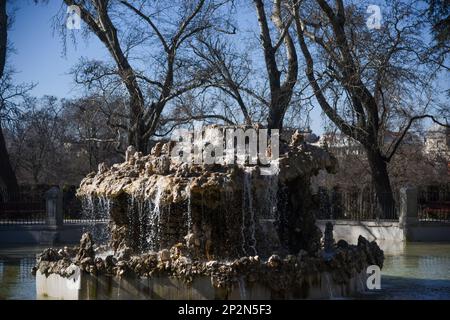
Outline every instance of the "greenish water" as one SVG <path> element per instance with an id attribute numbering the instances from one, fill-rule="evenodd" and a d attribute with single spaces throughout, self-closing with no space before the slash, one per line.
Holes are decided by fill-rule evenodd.
<path id="1" fill-rule="evenodd" d="M 420 243 L 398 244 L 392 244 L 380 243 L 386 255 L 385 264 L 382 270 L 381 289 L 365 293 L 357 298 L 368 299 L 450 299 L 450 244 L 424 244 Z M 31 272 L 35 259 L 35 254 L 41 251 L 45 247 L 24 247 L 0 248 L 0 299 L 36 299 L 35 279 Z"/>
<path id="2" fill-rule="evenodd" d="M 450 300 L 450 244 L 410 243 L 406 244 L 396 245 L 381 243 L 380 245 L 385 252 L 385 262 L 382 270 L 381 285 L 381 290 L 367 292 L 361 297 L 368 299 L 441 299 Z"/>
<path id="3" fill-rule="evenodd" d="M 35 278 L 31 273 L 31 269 L 35 263 L 35 257 L 36 253 L 40 252 L 45 248 L 37 246 L 31 247 L 22 247 L 4 248 L 0 247 L 0 299 L 28 300 L 36 298 L 36 293 Z"/>

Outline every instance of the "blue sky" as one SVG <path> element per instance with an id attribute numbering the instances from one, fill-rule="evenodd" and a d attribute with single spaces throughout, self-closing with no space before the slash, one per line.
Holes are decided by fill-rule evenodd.
<path id="1" fill-rule="evenodd" d="M 33 96 L 53 95 L 60 98 L 70 98 L 81 94 L 81 88 L 75 85 L 69 71 L 81 57 L 94 58 L 101 60 L 108 60 L 109 56 L 107 51 L 96 37 L 91 36 L 88 41 L 79 36 L 76 47 L 68 41 L 66 55 L 63 55 L 63 45 L 59 35 L 52 29 L 52 20 L 62 7 L 62 1 L 52 0 L 46 5 L 35 5 L 32 0 L 8 1 L 9 10 L 14 9 L 14 23 L 8 35 L 10 43 L 14 46 L 15 52 L 9 54 L 8 63 L 16 70 L 15 79 L 16 83 L 25 82 L 32 82 L 37 84 L 32 92 Z M 320 116 L 320 112 L 317 108 L 312 113 L 312 127 L 315 133 L 322 133 L 322 122 Z M 240 23 L 249 26 L 253 23 L 257 26 L 257 21 L 248 21 L 251 16 L 244 13 L 245 17 Z"/>
<path id="2" fill-rule="evenodd" d="M 60 98 L 69 98 L 78 96 L 82 93 L 80 87 L 75 85 L 69 71 L 78 61 L 82 57 L 93 58 L 101 60 L 110 60 L 108 52 L 96 37 L 92 35 L 87 41 L 79 35 L 76 47 L 68 41 L 66 55 L 63 55 L 63 45 L 60 37 L 52 27 L 52 20 L 59 11 L 66 8 L 60 0 L 49 0 L 47 5 L 35 5 L 32 0 L 8 1 L 9 11 L 14 10 L 14 23 L 8 35 L 10 42 L 15 49 L 13 53 L 9 53 L 8 64 L 16 70 L 15 80 L 17 83 L 24 82 L 32 82 L 37 84 L 32 93 L 36 97 L 47 95 L 53 95 Z M 246 12 L 252 8 L 241 8 L 239 19 L 240 28 L 244 30 L 249 28 L 255 30 L 257 24 L 256 17 Z M 311 127 L 315 133 L 319 134 L 323 132 L 323 122 L 320 108 L 315 107 L 311 114 Z M 444 77 L 443 83 L 447 82 L 448 77 Z"/>
<path id="3" fill-rule="evenodd" d="M 63 56 L 63 45 L 59 36 L 52 28 L 52 19 L 58 12 L 61 7 L 61 1 L 50 0 L 48 5 L 36 5 L 30 0 L 20 0 L 11 4 L 16 7 L 14 23 L 8 35 L 10 42 L 16 51 L 8 56 L 9 64 L 18 72 L 15 76 L 16 82 L 33 82 L 38 83 L 32 94 L 40 96 L 47 94 L 59 97 L 72 97 L 78 94 L 71 77 L 68 73 L 73 65 L 83 56 L 101 59 L 108 57 L 106 50 L 95 37 L 91 37 L 86 41 L 80 38 L 76 48 L 72 43 L 68 43 L 66 56 Z"/>

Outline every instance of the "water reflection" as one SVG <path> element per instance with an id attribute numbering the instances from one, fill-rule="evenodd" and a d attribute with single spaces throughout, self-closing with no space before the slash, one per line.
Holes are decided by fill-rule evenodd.
<path id="1" fill-rule="evenodd" d="M 367 293 L 362 298 L 377 299 L 450 299 L 450 244 L 411 243 L 392 246 L 392 243 L 380 243 L 381 248 L 385 251 L 386 256 L 381 279 L 381 290 Z"/>
<path id="2" fill-rule="evenodd" d="M 450 244 L 396 243 L 395 245 L 387 243 L 379 244 L 385 252 L 386 257 L 381 280 L 381 290 L 368 292 L 358 297 L 364 299 L 450 299 Z M 35 261 L 35 254 L 42 251 L 45 247 L 26 247 L 0 248 L 0 299 L 36 299 L 35 277 L 30 274 Z"/>
<path id="3" fill-rule="evenodd" d="M 0 248 L 0 299 L 14 299 L 25 300 L 36 299 L 35 278 L 31 273 L 31 269 L 35 263 L 35 254 L 43 250 L 43 247 L 17 247 L 13 248 Z"/>

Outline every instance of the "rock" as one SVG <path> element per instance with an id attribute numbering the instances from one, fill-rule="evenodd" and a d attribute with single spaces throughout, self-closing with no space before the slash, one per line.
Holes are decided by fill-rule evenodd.
<path id="1" fill-rule="evenodd" d="M 186 246 L 189 248 L 193 247 L 197 244 L 195 243 L 199 243 L 198 237 L 196 237 L 194 233 L 188 233 L 184 238 L 186 241 Z"/>
<path id="2" fill-rule="evenodd" d="M 161 151 L 164 144 L 163 142 L 158 142 L 151 150 L 151 155 L 155 157 L 159 157 L 161 155 Z"/>
<path id="3" fill-rule="evenodd" d="M 361 235 L 358 238 L 358 242 L 357 247 L 363 251 L 366 255 L 367 259 L 367 263 L 370 265 L 377 265 L 381 268 L 382 268 L 384 261 L 384 254 L 383 250 L 381 250 L 375 241 L 370 242 L 365 238 Z"/>
<path id="4" fill-rule="evenodd" d="M 58 251 L 58 255 L 61 257 L 66 257 L 66 253 L 63 249 L 59 249 Z"/>
<path id="5" fill-rule="evenodd" d="M 212 269 L 218 266 L 218 262 L 214 260 L 210 261 L 209 260 L 206 264 L 206 267 Z"/>
<path id="6" fill-rule="evenodd" d="M 90 258 L 93 261 L 95 257 L 94 246 L 92 235 L 88 232 L 82 235 L 80 242 L 80 247 L 75 259 L 77 261 L 81 261 L 86 258 Z"/>
<path id="7" fill-rule="evenodd" d="M 98 167 L 98 174 L 104 174 L 108 169 L 108 167 L 106 163 L 103 162 L 99 164 Z"/>
<path id="8" fill-rule="evenodd" d="M 154 172 L 153 164 L 150 162 L 146 162 L 145 165 L 144 170 L 145 168 L 145 173 L 149 175 L 152 175 Z"/>
<path id="9" fill-rule="evenodd" d="M 270 256 L 267 262 L 267 265 L 271 268 L 277 268 L 281 265 L 282 261 L 280 257 L 277 255 L 274 255 Z"/>
<path id="10" fill-rule="evenodd" d="M 179 243 L 175 245 L 170 249 L 170 256 L 172 260 L 175 260 L 183 256 L 189 255 L 188 254 L 188 249 L 185 244 Z"/>
<path id="11" fill-rule="evenodd" d="M 42 261 L 53 262 L 60 260 L 62 258 L 55 249 L 51 248 L 47 248 L 41 253 L 37 255 L 37 260 L 38 262 Z"/>
<path id="12" fill-rule="evenodd" d="M 87 257 L 83 259 L 80 262 L 81 265 L 89 265 L 93 264 L 93 259 L 91 257 Z"/>
<path id="13" fill-rule="evenodd" d="M 303 135 L 300 134 L 298 130 L 297 129 L 291 137 L 290 145 L 292 146 L 296 146 L 303 142 L 304 140 L 304 139 Z"/>
<path id="14" fill-rule="evenodd" d="M 74 257 L 78 251 L 73 248 L 66 246 L 63 248 L 64 254 L 67 257 Z"/>
<path id="15" fill-rule="evenodd" d="M 182 256 L 177 259 L 177 263 L 182 264 L 180 265 L 184 265 L 191 264 L 192 263 L 191 259 L 185 256 Z"/>
<path id="16" fill-rule="evenodd" d="M 132 249 L 126 246 L 122 246 L 119 250 L 118 249 L 115 255 L 118 261 L 119 260 L 127 260 L 130 258 L 133 251 Z"/>
<path id="17" fill-rule="evenodd" d="M 165 249 L 164 249 L 158 252 L 158 260 L 162 262 L 170 261 L 170 254 L 169 250 Z"/>
<path id="18" fill-rule="evenodd" d="M 293 255 L 287 255 L 285 259 L 284 260 L 286 263 L 291 264 L 295 264 L 297 261 L 297 257 Z"/>
<path id="19" fill-rule="evenodd" d="M 144 265 L 149 269 L 157 267 L 158 257 L 156 253 L 150 253 L 143 257 L 144 261 Z"/>
<path id="20" fill-rule="evenodd" d="M 112 255 L 108 255 L 105 259 L 104 263 L 107 270 L 107 271 L 110 270 L 116 266 L 117 262 L 117 261 Z"/>
<path id="21" fill-rule="evenodd" d="M 337 247 L 339 248 L 346 249 L 350 246 L 349 245 L 345 240 L 342 239 L 337 242 Z"/>
<path id="22" fill-rule="evenodd" d="M 65 276 L 68 277 L 72 276 L 76 271 L 78 267 L 77 265 L 73 264 L 73 263 L 69 265 L 65 270 Z"/>
<path id="23" fill-rule="evenodd" d="M 104 261 L 99 257 L 98 257 L 96 258 L 95 259 L 94 264 L 95 264 L 97 271 L 101 273 L 105 271 L 106 268 L 105 265 Z"/>
<path id="24" fill-rule="evenodd" d="M 97 270 L 95 265 L 89 265 L 86 271 L 91 274 L 94 275 L 98 274 L 97 273 Z"/>
<path id="25" fill-rule="evenodd" d="M 136 151 L 135 147 L 130 145 L 127 149 L 125 155 L 125 161 L 128 162 L 132 161 L 133 160 L 134 162 L 134 156 L 136 152 Z"/>
<path id="26" fill-rule="evenodd" d="M 161 175 L 165 175 L 169 173 L 170 165 L 170 160 L 169 156 L 165 155 L 162 155 L 154 161 L 153 165 L 155 173 Z"/>
<path id="27" fill-rule="evenodd" d="M 170 153 L 172 149 L 176 142 L 174 141 L 171 141 L 164 143 L 161 149 L 161 153 L 165 155 L 170 156 Z"/>
<path id="28" fill-rule="evenodd" d="M 176 170 L 176 175 L 182 177 L 188 177 L 190 174 L 190 168 L 188 164 L 186 163 L 182 163 Z"/>

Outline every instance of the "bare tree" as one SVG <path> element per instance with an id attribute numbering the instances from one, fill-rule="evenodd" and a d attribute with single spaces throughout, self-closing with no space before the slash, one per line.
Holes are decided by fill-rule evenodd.
<path id="1" fill-rule="evenodd" d="M 105 97 L 93 96 L 88 96 L 62 102 L 61 121 L 65 129 L 66 143 L 70 144 L 72 152 L 84 154 L 81 157 L 86 164 L 79 164 L 79 168 L 74 169 L 83 172 L 91 172 L 96 170 L 99 163 L 104 162 L 111 164 L 123 158 L 125 147 L 125 131 L 126 117 L 122 114 L 124 101 L 121 97 L 110 97 L 106 101 Z"/>
<path id="2" fill-rule="evenodd" d="M 55 173 L 58 166 L 56 163 L 62 160 L 60 149 L 63 145 L 64 129 L 61 125 L 60 118 L 60 107 L 56 98 L 49 96 L 45 96 L 38 104 L 37 99 L 28 99 L 26 111 L 20 114 L 16 122 L 16 140 L 13 142 L 16 149 L 16 167 L 31 178 L 25 181 L 31 181 L 35 184 L 45 183 L 51 180 L 48 174 Z"/>
<path id="3" fill-rule="evenodd" d="M 0 0 L 0 186 L 3 182 L 5 186 L 10 199 L 18 194 L 18 186 L 16 176 L 10 161 L 3 131 L 4 123 L 12 119 L 18 111 L 17 101 L 25 96 L 28 91 L 34 86 L 25 84 L 15 85 L 12 80 L 13 70 L 6 67 L 8 47 L 8 41 L 7 32 L 10 22 L 7 13 L 6 0 Z"/>
<path id="4" fill-rule="evenodd" d="M 367 6 L 362 3 L 345 5 L 342 0 L 336 0 L 334 8 L 325 0 L 314 1 L 294 1 L 293 12 L 299 44 L 306 63 L 305 73 L 317 101 L 325 114 L 343 133 L 361 143 L 366 151 L 374 185 L 382 209 L 385 213 L 394 203 L 387 165 L 394 155 L 406 134 L 415 121 L 426 118 L 430 118 L 437 121 L 434 116 L 426 113 L 429 100 L 423 106 L 417 105 L 424 102 L 423 96 L 430 98 L 426 93 L 427 84 L 433 80 L 435 68 L 431 68 L 420 56 L 428 50 L 420 31 L 424 23 L 413 3 L 406 4 L 400 1 L 390 2 L 390 12 L 384 12 L 382 29 L 370 31 L 366 26 L 365 10 Z M 384 135 L 391 125 L 400 128 L 400 133 L 390 146 L 384 145 Z"/>
<path id="5" fill-rule="evenodd" d="M 97 0 L 86 1 L 64 0 L 67 5 L 77 5 L 81 12 L 81 17 L 91 31 L 107 48 L 114 62 L 114 68 L 94 68 L 86 82 L 100 81 L 104 78 L 118 77 L 125 88 L 129 98 L 128 107 L 129 120 L 128 129 L 128 143 L 134 145 L 139 150 L 146 153 L 149 139 L 158 131 L 161 115 L 167 104 L 189 91 L 200 86 L 203 82 L 202 75 L 195 72 L 190 66 L 187 42 L 196 35 L 214 26 L 216 17 L 215 13 L 222 7 L 225 2 L 209 0 L 189 1 L 172 1 L 168 3 L 164 1 L 119 1 Z M 142 62 L 132 65 L 132 60 Z M 136 51 L 136 57 L 131 56 Z"/>
<path id="6" fill-rule="evenodd" d="M 10 163 L 2 128 L 1 119 L 0 120 L 0 178 L 5 186 L 9 194 L 13 194 L 17 193 L 18 188 L 17 181 L 15 174 Z M 0 77 L 3 78 L 5 69 L 6 58 L 7 42 L 7 35 L 8 19 L 6 11 L 6 0 L 1 0 L 0 3 Z"/>
<path id="7" fill-rule="evenodd" d="M 273 42 L 266 13 L 265 5 L 263 0 L 254 0 L 257 15 L 260 29 L 260 39 L 264 55 L 265 65 L 269 82 L 270 94 L 269 113 L 267 121 L 269 129 L 282 129 L 284 116 L 290 104 L 298 74 L 298 63 L 296 50 L 294 42 L 290 34 L 289 28 L 292 22 L 287 11 L 282 5 L 283 0 L 275 0 L 273 3 L 271 19 L 277 31 L 277 40 Z M 280 56 L 276 54 L 284 44 L 286 59 L 286 67 L 284 79 L 282 79 L 282 71 L 279 66 Z"/>
<path id="8" fill-rule="evenodd" d="M 59 100 L 51 96 L 45 96 L 41 98 L 29 98 L 19 107 L 22 111 L 6 127 L 7 141 L 10 146 L 10 158 L 19 181 L 23 184 L 78 184 L 83 177 L 88 173 L 96 170 L 99 163 L 106 162 L 110 164 L 121 161 L 123 158 L 117 149 L 122 140 L 121 135 L 107 123 L 113 120 L 111 115 L 123 107 L 118 103 L 112 103 L 106 104 L 101 98 L 92 96 L 69 100 Z M 112 110 L 108 117 L 105 109 Z"/>
<path id="9" fill-rule="evenodd" d="M 248 93 L 253 94 L 253 91 L 245 87 L 249 80 L 251 73 L 251 69 L 250 62 L 246 56 L 238 53 L 230 44 L 225 42 L 226 40 L 219 37 L 214 37 L 209 34 L 204 37 L 198 38 L 198 42 L 202 46 L 195 46 L 192 50 L 207 64 L 203 68 L 208 71 L 210 75 L 205 81 L 204 87 L 211 87 L 217 89 L 237 103 L 242 114 L 245 124 L 252 125 L 252 118 L 246 102 L 246 96 Z M 221 102 L 225 103 L 224 98 Z"/>

